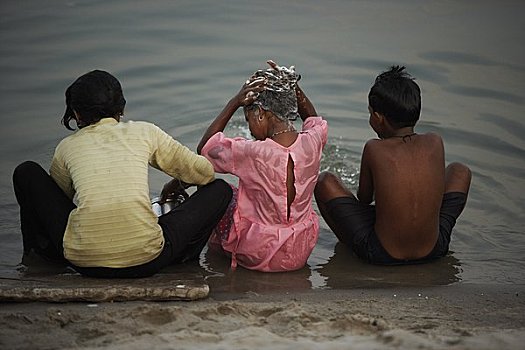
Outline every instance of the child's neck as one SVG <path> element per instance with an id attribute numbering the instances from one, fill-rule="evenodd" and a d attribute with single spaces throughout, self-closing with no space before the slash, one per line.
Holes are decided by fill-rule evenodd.
<path id="1" fill-rule="evenodd" d="M 396 129 L 391 131 L 391 132 L 384 135 L 383 139 L 394 138 L 400 138 L 404 139 L 408 137 L 412 136 L 416 134 L 413 127 L 404 127 L 402 128 Z"/>
<path id="2" fill-rule="evenodd" d="M 271 135 L 268 135 L 268 139 L 269 138 L 282 145 L 282 146 L 287 147 L 294 143 L 297 137 L 297 132 L 293 125 L 287 123 L 283 123 L 273 128 Z"/>

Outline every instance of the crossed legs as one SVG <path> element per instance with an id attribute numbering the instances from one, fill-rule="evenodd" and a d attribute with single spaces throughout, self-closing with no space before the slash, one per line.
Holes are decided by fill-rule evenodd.
<path id="1" fill-rule="evenodd" d="M 330 200 L 342 197 L 350 197 L 357 200 L 354 194 L 346 187 L 338 176 L 329 172 L 324 172 L 320 174 L 314 191 L 314 195 L 320 212 L 325 221 L 341 242 L 348 241 L 343 228 L 339 227 L 337 222 L 330 216 L 326 205 Z M 471 172 L 469 168 L 463 164 L 455 162 L 448 165 L 445 170 L 445 193 L 459 192 L 468 195 L 471 181 Z"/>

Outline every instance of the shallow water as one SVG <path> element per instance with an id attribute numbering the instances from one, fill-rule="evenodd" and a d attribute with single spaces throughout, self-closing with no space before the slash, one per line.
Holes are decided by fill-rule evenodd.
<path id="1" fill-rule="evenodd" d="M 263 274 L 240 269 L 229 273 L 227 260 L 204 252 L 198 265 L 175 267 L 205 274 L 212 287 L 231 292 L 323 288 L 349 288 L 380 285 L 437 285 L 455 283 L 525 284 L 524 231 L 525 124 L 522 120 L 525 110 L 525 53 L 522 15 L 525 5 L 518 1 L 507 1 L 503 7 L 492 1 L 466 2 L 436 2 L 288 1 L 122 1 L 92 1 L 3 1 L 0 5 L 0 100 L 1 136 L 0 199 L 0 276 L 16 276 L 22 248 L 18 218 L 18 211 L 11 184 L 12 169 L 23 160 L 32 159 L 48 167 L 56 143 L 70 133 L 59 124 L 64 108 L 64 90 L 76 77 L 92 69 L 106 69 L 121 80 L 127 101 L 126 119 L 152 121 L 193 149 L 210 121 L 252 72 L 263 67 L 268 57 L 284 65 L 295 65 L 302 77 L 301 85 L 322 115 L 329 121 L 330 133 L 321 168 L 338 172 L 354 191 L 363 142 L 375 136 L 367 123 L 367 94 L 375 76 L 392 64 L 405 64 L 423 89 L 423 109 L 417 132 L 435 131 L 444 137 L 447 162 L 458 161 L 468 164 L 474 173 L 468 205 L 456 225 L 448 258 L 428 265 L 389 268 L 364 265 L 339 243 L 324 223 L 320 238 L 305 270 L 282 274 Z M 152 197 L 158 194 L 167 177 L 152 170 L 150 185 Z M 248 133 L 240 113 L 227 130 L 231 135 Z"/>

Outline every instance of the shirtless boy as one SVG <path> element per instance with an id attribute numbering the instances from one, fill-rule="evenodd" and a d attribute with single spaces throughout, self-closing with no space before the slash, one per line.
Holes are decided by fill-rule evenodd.
<path id="1" fill-rule="evenodd" d="M 405 72 L 404 67 L 395 66 L 377 77 L 368 95 L 370 118 L 369 123 L 380 139 L 368 140 L 363 150 L 357 199 L 335 174 L 325 172 L 320 175 L 315 191 L 315 197 L 322 216 L 340 241 L 352 248 L 356 255 L 370 263 L 387 265 L 425 262 L 447 254 L 452 230 L 466 203 L 471 177 L 470 169 L 461 163 L 453 163 L 445 167 L 444 147 L 441 137 L 433 133 L 421 134 L 414 132 L 414 127 L 420 116 L 421 104 L 420 89 L 411 76 Z"/>

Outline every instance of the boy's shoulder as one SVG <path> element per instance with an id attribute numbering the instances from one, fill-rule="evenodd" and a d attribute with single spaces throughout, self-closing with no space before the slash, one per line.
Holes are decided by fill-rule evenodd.
<path id="1" fill-rule="evenodd" d="M 439 134 L 432 132 L 427 132 L 429 133 L 421 134 L 417 134 L 418 136 L 424 140 L 423 145 L 426 145 L 430 147 L 437 146 L 442 146 L 443 142 L 442 138 Z"/>
<path id="2" fill-rule="evenodd" d="M 368 140 L 365 144 L 365 148 L 371 149 L 380 148 L 391 148 L 393 142 L 400 139 L 391 138 L 387 139 L 379 139 L 375 138 Z M 437 144 L 441 144 L 444 142 L 439 134 L 432 132 L 428 132 L 430 133 L 418 134 L 413 135 L 423 141 L 422 145 L 426 144 L 429 145 L 437 143 Z"/>
<path id="3" fill-rule="evenodd" d="M 440 135 L 434 132 L 430 132 L 422 134 L 417 134 L 417 135 L 433 140 L 438 141 L 442 141 L 442 139 Z"/>
<path id="4" fill-rule="evenodd" d="M 371 139 L 366 142 L 363 151 L 363 157 L 368 159 L 370 161 L 373 159 L 377 160 L 402 157 L 402 155 L 407 153 L 402 150 L 407 149 L 400 146 L 404 144 L 397 138 L 392 138 L 390 139 Z M 443 141 L 440 135 L 430 132 L 431 133 L 417 134 L 417 141 L 414 137 L 411 141 L 415 141 L 415 147 L 410 148 L 420 154 L 444 153 Z"/>

